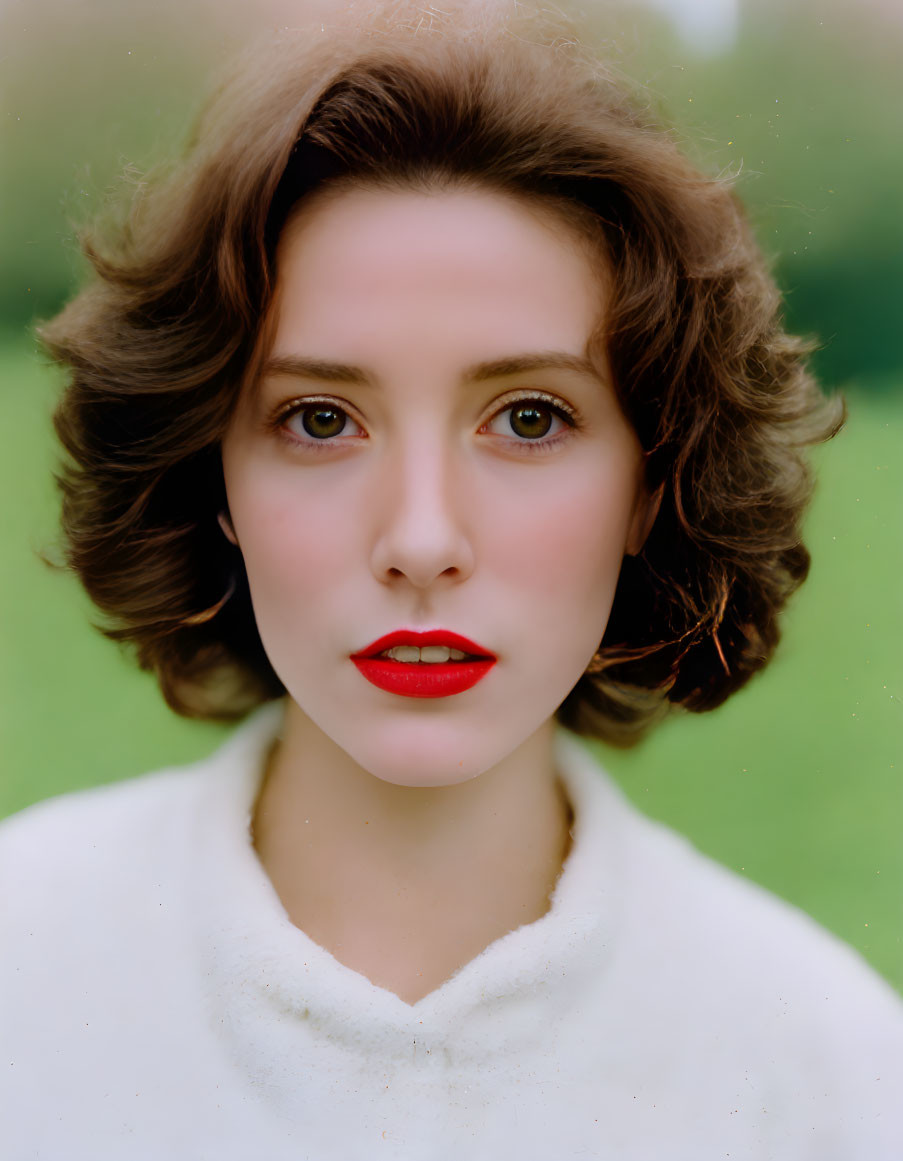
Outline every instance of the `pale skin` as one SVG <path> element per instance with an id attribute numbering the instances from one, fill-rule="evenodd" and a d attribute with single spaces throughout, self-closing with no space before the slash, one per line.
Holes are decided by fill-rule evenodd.
<path id="1" fill-rule="evenodd" d="M 572 817 L 553 762 L 554 712 L 587 666 L 602 637 L 624 553 L 639 551 L 656 512 L 643 484 L 643 453 L 599 361 L 586 355 L 605 303 L 599 258 L 555 212 L 482 189 L 422 192 L 355 189 L 319 198 L 296 212 L 280 239 L 269 369 L 246 391 L 222 446 L 229 511 L 221 523 L 243 554 L 261 639 L 288 693 L 284 732 L 271 757 L 252 822 L 256 851 L 291 920 L 344 964 L 413 1005 L 499 937 L 544 915 L 569 848 Z M 385 633 L 398 629 L 452 629 L 487 647 L 499 660 L 476 687 L 452 696 L 421 700 L 375 688 L 360 675 L 349 656 Z M 336 434 L 308 425 L 317 407 L 329 411 Z"/>

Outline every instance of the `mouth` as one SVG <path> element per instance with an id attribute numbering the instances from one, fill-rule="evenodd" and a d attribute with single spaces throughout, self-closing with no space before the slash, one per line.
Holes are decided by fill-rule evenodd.
<path id="1" fill-rule="evenodd" d="M 351 658 L 360 673 L 372 684 L 383 691 L 402 696 L 420 698 L 448 697 L 471 688 L 487 674 L 497 660 L 494 654 L 469 639 L 445 630 L 414 631 L 401 630 L 379 638 Z"/>
<path id="2" fill-rule="evenodd" d="M 401 630 L 386 635 L 376 640 L 359 652 L 352 655 L 352 660 L 379 658 L 409 664 L 430 664 L 455 663 L 478 660 L 496 660 L 495 655 L 472 640 L 447 630 L 438 629 L 425 631 Z"/>

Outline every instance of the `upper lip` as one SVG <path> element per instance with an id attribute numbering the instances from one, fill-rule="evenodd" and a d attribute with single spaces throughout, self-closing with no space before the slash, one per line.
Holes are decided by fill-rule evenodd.
<path id="1" fill-rule="evenodd" d="M 421 631 L 402 629 L 393 632 L 379 638 L 352 656 L 360 658 L 370 658 L 396 646 L 406 645 L 415 646 L 445 646 L 473 656 L 494 658 L 494 654 L 466 637 L 445 629 L 436 629 Z"/>

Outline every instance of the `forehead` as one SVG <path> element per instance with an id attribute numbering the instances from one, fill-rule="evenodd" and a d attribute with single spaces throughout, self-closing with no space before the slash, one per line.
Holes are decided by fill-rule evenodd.
<path id="1" fill-rule="evenodd" d="M 318 195 L 298 208 L 283 231 L 277 252 L 277 294 L 274 354 L 291 353 L 296 346 L 352 345 L 390 335 L 413 346 L 429 339 L 468 342 L 471 347 L 522 344 L 547 346 L 553 339 L 581 352 L 599 317 L 604 297 L 603 261 L 586 239 L 557 210 L 503 193 L 471 188 L 429 191 L 356 188 Z M 502 352 L 488 349 L 480 354 L 489 358 Z"/>

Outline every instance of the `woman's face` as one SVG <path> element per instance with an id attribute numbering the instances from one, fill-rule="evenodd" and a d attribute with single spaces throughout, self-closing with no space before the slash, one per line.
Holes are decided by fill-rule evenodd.
<path id="1" fill-rule="evenodd" d="M 585 246 L 553 211 L 526 205 L 506 195 L 470 189 L 425 193 L 356 189 L 321 198 L 299 209 L 280 239 L 274 341 L 263 380 L 244 396 L 222 446 L 231 525 L 245 562 L 259 632 L 270 661 L 302 715 L 365 769 L 400 785 L 446 785 L 471 779 L 503 759 L 545 725 L 583 673 L 605 630 L 623 554 L 640 548 L 647 520 L 641 449 L 605 376 L 595 374 L 586 358 L 586 345 L 604 307 L 604 289 Z M 388 663 L 412 676 L 413 696 L 374 684 L 352 658 L 378 639 L 400 630 L 442 629 L 464 636 L 496 657 L 476 683 L 458 693 L 438 675 L 432 696 L 422 696 L 427 661 Z"/>

